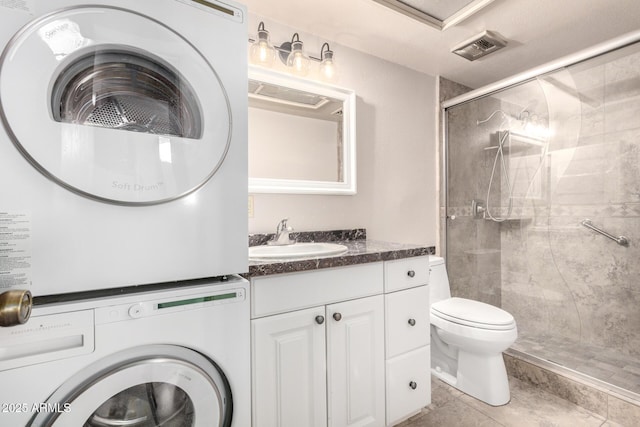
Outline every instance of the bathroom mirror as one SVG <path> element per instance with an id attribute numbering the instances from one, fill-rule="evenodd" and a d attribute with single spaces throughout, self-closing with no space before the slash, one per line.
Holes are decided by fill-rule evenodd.
<path id="1" fill-rule="evenodd" d="M 356 193 L 355 93 L 350 90 L 273 71 L 249 66 L 248 144 L 249 148 L 249 193 L 334 194 L 350 195 Z"/>

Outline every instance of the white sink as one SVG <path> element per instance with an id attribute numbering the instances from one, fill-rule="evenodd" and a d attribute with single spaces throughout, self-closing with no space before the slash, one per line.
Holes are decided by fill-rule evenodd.
<path id="1" fill-rule="evenodd" d="M 297 243 L 290 245 L 275 246 L 266 245 L 249 247 L 249 259 L 279 259 L 302 258 L 329 255 L 334 255 L 346 252 L 349 249 L 343 245 L 331 243 Z"/>

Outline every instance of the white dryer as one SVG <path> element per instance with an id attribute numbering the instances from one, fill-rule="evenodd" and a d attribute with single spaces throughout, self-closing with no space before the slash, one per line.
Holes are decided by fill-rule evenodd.
<path id="1" fill-rule="evenodd" d="M 28 289 L 36 296 L 226 275 L 247 271 L 247 139 L 246 120 L 247 101 L 246 8 L 231 1 L 203 0 L 96 0 L 89 5 L 77 0 L 30 0 L 17 2 L 0 2 L 0 233 L 0 288 Z"/>
<path id="2" fill-rule="evenodd" d="M 139 427 L 157 426 L 172 427 L 250 427 L 250 336 L 248 283 L 237 276 L 231 276 L 227 280 L 164 290 L 155 290 L 115 297 L 36 306 L 29 324 L 0 329 L 0 426 L 75 426 L 98 427 L 122 426 Z"/>

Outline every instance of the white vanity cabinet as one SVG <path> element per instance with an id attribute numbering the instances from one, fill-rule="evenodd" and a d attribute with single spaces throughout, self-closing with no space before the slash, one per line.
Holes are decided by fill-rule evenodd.
<path id="1" fill-rule="evenodd" d="M 430 401 L 429 381 L 424 380 L 429 377 L 428 327 L 424 337 L 419 335 L 428 312 L 428 304 L 417 310 L 424 296 L 425 285 L 401 286 L 392 293 L 385 294 L 387 261 L 349 266 L 255 277 L 251 279 L 252 293 L 252 397 L 253 427 L 384 426 L 411 415 Z M 409 319 L 416 320 L 416 327 L 408 324 Z M 418 384 L 415 390 L 409 385 L 412 381 Z M 425 367 L 422 377 L 416 372 Z M 420 400 L 415 395 L 427 393 Z"/>

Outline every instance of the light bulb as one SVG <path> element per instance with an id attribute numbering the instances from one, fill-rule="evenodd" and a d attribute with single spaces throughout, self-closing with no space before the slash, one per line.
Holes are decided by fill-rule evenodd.
<path id="1" fill-rule="evenodd" d="M 320 71 L 323 78 L 327 80 L 335 80 L 337 77 L 337 71 L 335 63 L 333 59 L 333 52 L 328 49 L 322 52 L 321 55 L 322 61 L 320 67 Z"/>
<path id="2" fill-rule="evenodd" d="M 302 49 L 303 43 L 299 41 L 294 41 L 291 45 L 291 52 L 287 59 L 287 67 L 290 67 L 293 73 L 301 76 L 305 76 L 308 74 L 310 67 L 310 60 L 304 53 Z"/>
<path id="3" fill-rule="evenodd" d="M 258 39 L 250 46 L 250 62 L 267 67 L 271 67 L 273 65 L 276 55 L 276 49 L 271 44 L 269 40 L 269 32 L 259 27 L 258 34 Z"/>

